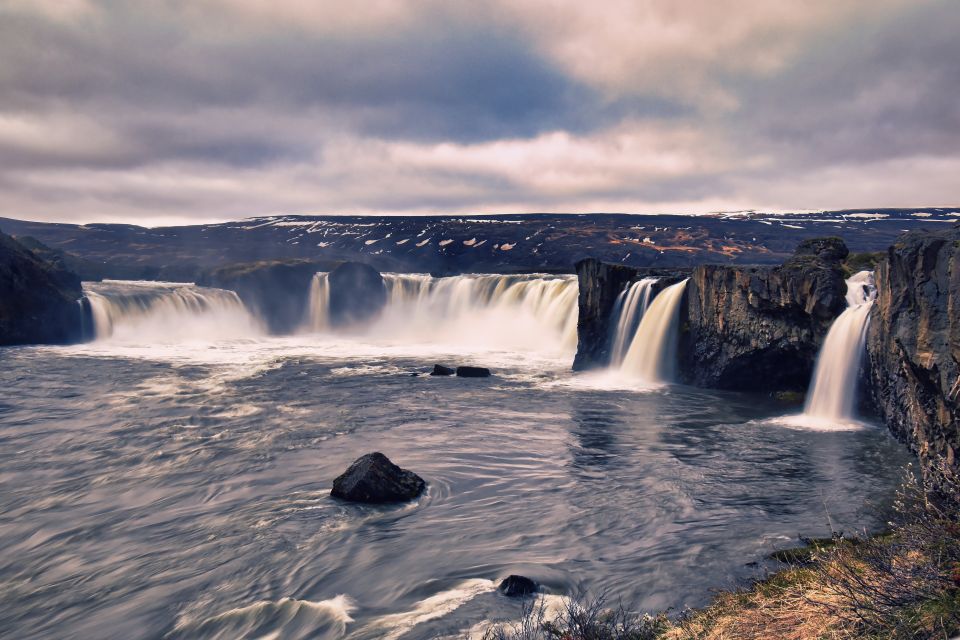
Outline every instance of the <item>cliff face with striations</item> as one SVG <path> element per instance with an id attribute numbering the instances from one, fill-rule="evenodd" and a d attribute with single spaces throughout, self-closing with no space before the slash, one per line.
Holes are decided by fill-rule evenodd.
<path id="1" fill-rule="evenodd" d="M 960 389 L 960 226 L 937 232 L 912 232 L 904 235 L 888 251 L 886 258 L 876 268 L 877 300 L 872 310 L 867 344 L 873 399 L 890 429 L 918 455 L 925 470 L 944 462 L 948 472 L 956 473 L 960 448 L 960 414 L 957 409 Z"/>
<path id="2" fill-rule="evenodd" d="M 0 233 L 0 345 L 35 344 L 58 344 L 74 342 L 84 339 L 84 319 L 87 314 L 79 302 L 83 296 L 79 277 L 58 265 L 45 261 L 9 236 Z"/>
<path id="3" fill-rule="evenodd" d="M 844 310 L 846 287 L 841 266 L 848 253 L 843 241 L 835 238 L 804 240 L 790 260 L 778 267 L 731 267 L 704 265 L 695 268 L 687 288 L 687 299 L 681 310 L 680 371 L 683 382 L 703 387 L 749 390 L 805 390 L 809 383 L 819 349 L 832 321 Z"/>

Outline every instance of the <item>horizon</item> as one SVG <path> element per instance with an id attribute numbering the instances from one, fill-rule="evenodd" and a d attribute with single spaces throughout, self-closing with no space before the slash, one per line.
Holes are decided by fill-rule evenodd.
<path id="1" fill-rule="evenodd" d="M 722 212 L 913 208 L 916 202 L 960 202 L 960 109 L 957 102 L 960 14 L 949 0 L 820 1 L 792 4 L 742 0 L 730 3 L 611 2 L 598 12 L 574 2 L 496 2 L 482 9 L 460 4 L 382 0 L 346 10 L 336 3 L 292 1 L 274 5 L 263 0 L 201 0 L 181 7 L 151 0 L 133 5 L 97 0 L 6 0 L 0 13 L 0 216 L 41 222 L 134 224 L 147 227 L 204 224 L 275 215 L 504 215 L 520 211 L 605 211 L 636 215 L 699 215 Z"/>

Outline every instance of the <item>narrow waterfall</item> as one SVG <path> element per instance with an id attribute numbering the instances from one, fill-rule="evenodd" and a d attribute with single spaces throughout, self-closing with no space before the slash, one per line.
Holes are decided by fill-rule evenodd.
<path id="1" fill-rule="evenodd" d="M 612 316 L 612 323 L 610 361 L 611 367 L 617 367 L 622 363 L 639 324 L 649 305 L 653 286 L 659 280 L 655 278 L 642 278 L 620 293 L 615 303 Z"/>
<path id="2" fill-rule="evenodd" d="M 647 382 L 668 382 L 674 379 L 676 367 L 680 303 L 682 299 L 688 278 L 664 289 L 653 300 L 640 322 L 620 367 L 621 371 Z"/>
<path id="3" fill-rule="evenodd" d="M 93 322 L 93 333 L 97 340 L 115 339 L 127 342 L 150 343 L 189 340 L 213 340 L 256 337 L 263 333 L 261 325 L 245 307 L 237 295 L 231 291 L 200 287 L 187 283 L 174 283 L 106 280 L 102 282 L 83 283 L 84 291 L 90 305 Z"/>
<path id="4" fill-rule="evenodd" d="M 832 324 L 819 354 L 804 415 L 810 417 L 828 420 L 849 421 L 855 418 L 856 389 L 869 320 L 869 314 L 876 296 L 876 290 L 872 271 L 862 271 L 847 279 L 847 308 Z"/>
<path id="5" fill-rule="evenodd" d="M 576 349 L 577 301 L 578 291 L 576 278 L 572 276 L 532 275 L 481 275 L 475 274 L 438 278 L 421 274 L 383 274 L 387 290 L 387 306 L 382 319 L 372 330 L 379 335 L 404 337 L 431 342 L 443 342 L 452 344 L 554 349 L 571 352 Z"/>
<path id="6" fill-rule="evenodd" d="M 326 331 L 329 327 L 329 302 L 330 296 L 329 291 L 328 272 L 319 272 L 313 276 L 309 293 L 307 316 L 305 323 L 305 330 L 316 332 Z"/>

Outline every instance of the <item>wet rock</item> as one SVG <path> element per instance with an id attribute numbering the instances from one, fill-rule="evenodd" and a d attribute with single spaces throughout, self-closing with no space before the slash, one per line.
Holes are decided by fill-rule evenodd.
<path id="1" fill-rule="evenodd" d="M 457 371 L 453 368 L 438 364 L 435 364 L 433 370 L 430 375 L 435 376 L 453 376 Z"/>
<path id="2" fill-rule="evenodd" d="M 475 378 L 488 377 L 492 374 L 489 369 L 484 367 L 466 366 L 458 366 L 456 369 L 456 376 L 460 377 Z"/>
<path id="3" fill-rule="evenodd" d="M 510 597 L 524 597 L 529 596 L 539 591 L 539 584 L 535 581 L 527 577 L 515 575 L 510 575 L 499 584 L 498 589 L 503 595 Z"/>
<path id="4" fill-rule="evenodd" d="M 331 495 L 348 501 L 372 504 L 383 504 L 409 501 L 421 495 L 426 487 L 425 481 L 413 472 L 402 469 L 393 463 L 382 453 L 374 452 L 363 456 L 352 463 L 346 471 L 334 480 Z"/>
<path id="5" fill-rule="evenodd" d="M 83 295 L 79 277 L 57 262 L 47 261 L 7 235 L 0 233 L 0 345 L 33 344 L 60 344 L 80 341 L 88 337 L 85 327 L 91 324 L 89 305 L 84 305 L 81 299 Z"/>

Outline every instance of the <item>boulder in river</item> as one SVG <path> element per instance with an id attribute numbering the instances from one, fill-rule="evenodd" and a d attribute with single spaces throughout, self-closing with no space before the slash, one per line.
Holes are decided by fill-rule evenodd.
<path id="1" fill-rule="evenodd" d="M 458 366 L 456 369 L 456 376 L 461 377 L 477 378 L 488 377 L 492 374 L 489 369 L 484 367 L 468 366 Z"/>
<path id="2" fill-rule="evenodd" d="M 435 364 L 433 370 L 430 375 L 435 376 L 453 376 L 457 371 L 453 368 L 449 367 L 439 364 Z"/>
<path id="3" fill-rule="evenodd" d="M 426 486 L 425 481 L 413 472 L 401 468 L 393 463 L 383 453 L 375 452 L 360 457 L 341 475 L 334 480 L 331 495 L 348 501 L 372 504 L 383 504 L 409 501 L 422 494 Z"/>
<path id="4" fill-rule="evenodd" d="M 539 584 L 535 581 L 527 577 L 516 575 L 510 575 L 501 582 L 497 589 L 504 595 L 510 597 L 526 597 L 536 593 L 539 589 Z"/>

